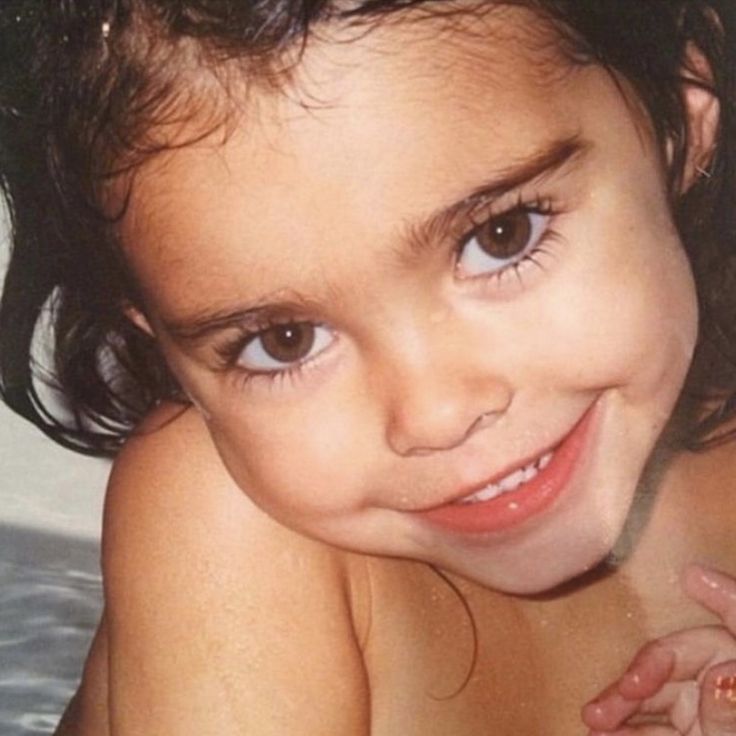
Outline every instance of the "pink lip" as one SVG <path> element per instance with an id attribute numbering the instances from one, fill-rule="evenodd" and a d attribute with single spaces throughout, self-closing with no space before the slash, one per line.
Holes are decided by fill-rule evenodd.
<path id="1" fill-rule="evenodd" d="M 572 475 L 584 448 L 594 413 L 592 406 L 556 447 L 552 458 L 548 465 L 529 481 L 521 485 L 518 490 L 476 503 L 461 503 L 453 502 L 415 513 L 420 517 L 437 526 L 459 533 L 478 533 L 499 532 L 519 525 L 544 511 L 562 494 Z M 457 498 L 463 498 L 474 492 L 472 488 Z M 492 478 L 485 485 L 492 483 Z"/>

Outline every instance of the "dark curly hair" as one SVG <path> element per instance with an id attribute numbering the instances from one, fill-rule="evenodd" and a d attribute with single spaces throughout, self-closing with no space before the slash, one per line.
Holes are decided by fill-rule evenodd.
<path id="1" fill-rule="evenodd" d="M 0 307 L 0 393 L 8 405 L 62 444 L 85 453 L 113 454 L 150 408 L 163 399 L 185 401 L 151 337 L 134 327 L 124 314 L 125 306 L 142 304 L 116 238 L 116 223 L 126 204 L 111 213 L 101 193 L 164 147 L 162 127 L 206 112 L 211 130 L 226 123 L 228 79 L 222 70 L 235 67 L 247 78 L 279 84 L 286 52 L 302 49 L 312 35 L 335 21 L 366 30 L 395 13 L 429 14 L 482 11 L 494 5 L 524 5 L 535 11 L 558 32 L 561 50 L 576 64 L 599 64 L 631 85 L 646 109 L 660 145 L 670 150 L 669 186 L 672 212 L 695 273 L 701 310 L 700 340 L 688 387 L 706 409 L 695 415 L 682 439 L 689 446 L 702 446 L 722 436 L 725 423 L 736 413 L 736 160 L 736 2 L 727 0 L 473 0 L 240 0 L 4 0 L 0 14 L 0 178 L 10 212 L 12 250 Z M 705 84 L 721 103 L 720 133 L 709 172 L 682 196 L 679 192 L 689 138 L 682 84 Z M 44 368 L 33 338 L 45 323 L 53 329 L 53 360 Z M 712 79 L 703 80 L 685 72 L 696 46 L 710 65 Z"/>

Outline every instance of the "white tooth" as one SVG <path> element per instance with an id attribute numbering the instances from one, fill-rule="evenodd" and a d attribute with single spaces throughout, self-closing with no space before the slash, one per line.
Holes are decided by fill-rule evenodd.
<path id="1" fill-rule="evenodd" d="M 501 490 L 496 484 L 491 484 L 472 495 L 461 500 L 461 503 L 476 503 L 488 500 L 501 494 Z"/>
<path id="2" fill-rule="evenodd" d="M 509 493 L 515 491 L 519 486 L 535 477 L 539 471 L 546 467 L 554 454 L 550 451 L 536 461 L 523 468 L 517 470 L 507 476 L 496 483 L 490 484 L 476 493 L 464 498 L 457 502 L 463 504 L 471 504 L 486 501 L 496 497 L 504 493 Z"/>
<path id="3" fill-rule="evenodd" d="M 521 484 L 524 480 L 524 469 L 519 469 L 502 479 L 499 483 L 502 491 L 509 491 L 513 490 Z"/>
<path id="4" fill-rule="evenodd" d="M 524 468 L 524 483 L 528 482 L 537 475 L 538 471 L 536 467 L 532 464 Z"/>
<path id="5" fill-rule="evenodd" d="M 491 484 L 474 495 L 473 499 L 477 501 L 485 501 L 495 497 L 501 494 L 501 488 L 495 484 Z"/>

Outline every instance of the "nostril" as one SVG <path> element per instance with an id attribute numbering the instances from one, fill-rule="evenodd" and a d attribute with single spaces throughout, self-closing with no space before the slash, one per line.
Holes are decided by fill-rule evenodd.
<path id="1" fill-rule="evenodd" d="M 479 361 L 461 360 L 437 365 L 424 362 L 417 365 L 408 365 L 394 362 L 383 405 L 384 437 L 391 450 L 401 456 L 420 457 L 456 448 L 461 445 L 473 434 L 494 424 L 507 413 L 514 396 L 512 384 Z"/>
<path id="2" fill-rule="evenodd" d="M 464 443 L 476 432 L 495 423 L 502 416 L 503 412 L 494 410 L 481 413 L 468 425 L 453 433 L 449 433 L 443 437 L 438 437 L 436 442 L 432 443 L 427 441 L 423 443 L 416 437 L 411 441 L 409 437 L 397 438 L 391 443 L 398 454 L 405 456 L 420 457 L 428 456 L 438 452 L 455 449 Z"/>
<path id="3" fill-rule="evenodd" d="M 401 454 L 409 455 L 417 457 L 429 456 L 436 452 L 440 448 L 426 448 L 418 447 L 416 448 L 410 448 Z"/>
<path id="4" fill-rule="evenodd" d="M 477 418 L 468 429 L 466 433 L 466 438 L 476 431 L 494 424 L 502 416 L 503 412 L 499 410 L 494 410 L 485 412 L 478 416 Z"/>

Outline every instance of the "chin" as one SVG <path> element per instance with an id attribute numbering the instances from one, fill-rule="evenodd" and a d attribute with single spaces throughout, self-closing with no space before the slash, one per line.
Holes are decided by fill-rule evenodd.
<path id="1" fill-rule="evenodd" d="M 590 581 L 592 573 L 596 573 L 595 578 L 601 570 L 602 564 L 608 557 L 607 552 L 597 556 L 582 566 L 577 566 L 569 568 L 561 568 L 557 565 L 551 568 L 539 568 L 532 570 L 524 570 L 514 574 L 505 573 L 499 574 L 485 574 L 474 571 L 470 573 L 457 570 L 460 575 L 476 583 L 501 593 L 518 596 L 534 596 L 563 594 L 572 588 Z"/>
<path id="2" fill-rule="evenodd" d="M 615 546 L 618 534 L 610 528 L 595 531 L 589 530 L 587 538 L 577 537 L 573 539 L 569 536 L 563 541 L 548 544 L 549 548 L 521 555 L 510 553 L 500 560 L 502 552 L 496 548 L 492 558 L 485 565 L 481 559 L 459 561 L 453 565 L 436 563 L 441 567 L 452 571 L 473 582 L 502 593 L 521 596 L 555 595 L 564 593 L 577 586 L 588 583 L 609 571 L 603 564 L 609 557 Z"/>

